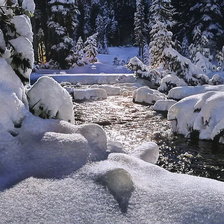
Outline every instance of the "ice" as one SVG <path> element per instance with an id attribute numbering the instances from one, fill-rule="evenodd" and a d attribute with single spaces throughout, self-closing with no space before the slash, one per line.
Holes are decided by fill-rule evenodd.
<path id="1" fill-rule="evenodd" d="M 74 89 L 73 92 L 73 97 L 75 101 L 79 101 L 96 100 L 102 100 L 107 98 L 107 93 L 104 89 L 100 88 L 89 88 L 85 89 Z"/>
<path id="2" fill-rule="evenodd" d="M 178 101 L 172 100 L 166 99 L 168 100 L 160 100 L 156 101 L 156 102 L 153 107 L 154 110 L 156 111 L 165 112 L 169 110 L 171 106 L 172 106 Z"/>
<path id="3" fill-rule="evenodd" d="M 224 91 L 224 85 L 219 85 L 215 86 L 211 85 L 205 85 L 203 86 L 190 86 L 176 87 L 170 90 L 168 96 L 168 98 L 175 99 L 175 100 L 179 100 L 192 95 L 203 93 L 210 91 Z"/>
<path id="4" fill-rule="evenodd" d="M 133 97 L 133 101 L 137 103 L 150 104 L 148 105 L 153 104 L 158 100 L 165 99 L 165 95 L 156 90 L 150 89 L 151 88 L 144 86 L 146 87 L 142 87 L 134 91 Z"/>
<path id="5" fill-rule="evenodd" d="M 48 77 L 42 77 L 28 90 L 27 94 L 29 101 L 29 105 L 30 109 L 34 114 L 43 118 L 53 118 L 65 120 L 73 123 L 74 121 L 74 115 L 72 99 L 68 92 L 55 81 L 52 78 Z"/>
<path id="6" fill-rule="evenodd" d="M 148 162 L 154 164 L 156 164 L 158 160 L 159 156 L 159 148 L 157 144 L 153 142 L 146 142 L 134 149 L 132 155 L 138 158 L 144 160 L 142 161 Z"/>

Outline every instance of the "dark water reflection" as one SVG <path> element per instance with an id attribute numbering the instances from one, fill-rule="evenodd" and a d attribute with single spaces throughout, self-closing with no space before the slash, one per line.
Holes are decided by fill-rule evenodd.
<path id="1" fill-rule="evenodd" d="M 176 136 L 168 141 L 164 141 L 163 143 L 159 143 L 160 147 L 161 153 L 158 164 L 164 168 L 172 172 L 184 173 L 216 179 L 224 182 L 224 145 L 216 143 L 209 141 L 202 141 L 188 140 L 180 136 Z"/>

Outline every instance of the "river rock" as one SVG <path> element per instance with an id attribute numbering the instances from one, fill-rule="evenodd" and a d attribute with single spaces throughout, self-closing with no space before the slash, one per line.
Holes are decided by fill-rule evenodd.
<path id="1" fill-rule="evenodd" d="M 85 89 L 74 89 L 73 93 L 73 97 L 75 101 L 80 101 L 97 100 L 103 100 L 107 98 L 107 93 L 104 89 L 96 88 L 89 88 Z"/>
<path id="2" fill-rule="evenodd" d="M 134 191 L 134 184 L 132 180 L 131 176 L 125 169 L 119 168 L 118 168 L 108 171 L 102 176 L 98 179 L 99 182 L 107 188 L 117 201 L 122 212 L 125 213 L 127 212 L 129 201 L 133 191 Z"/>

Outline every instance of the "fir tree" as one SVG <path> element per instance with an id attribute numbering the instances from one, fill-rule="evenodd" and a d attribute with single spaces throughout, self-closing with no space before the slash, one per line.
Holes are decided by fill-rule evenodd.
<path id="1" fill-rule="evenodd" d="M 75 36 L 75 32 L 77 25 L 77 16 L 78 12 L 76 4 L 74 0 L 65 1 L 63 2 L 59 0 L 51 0 L 48 2 L 49 6 L 49 13 L 50 17 L 47 24 L 49 29 L 48 36 L 49 36 L 48 43 L 50 46 L 49 52 L 50 58 L 57 62 L 62 69 L 67 68 L 66 59 L 73 46 L 73 41 Z"/>
<path id="2" fill-rule="evenodd" d="M 94 63 L 98 60 L 97 59 L 96 57 L 98 53 L 97 44 L 97 36 L 98 34 L 97 33 L 93 35 L 89 37 L 88 37 L 84 44 L 85 47 L 84 48 L 85 58 L 87 63 Z"/>
<path id="3" fill-rule="evenodd" d="M 144 3 L 144 1 L 142 0 L 137 0 L 136 3 L 136 11 L 134 15 L 134 29 L 135 39 L 135 43 L 139 48 L 139 54 L 140 58 L 143 58 L 143 50 L 144 46 L 146 43 L 146 36 L 145 38 L 146 32 L 145 14 Z"/>

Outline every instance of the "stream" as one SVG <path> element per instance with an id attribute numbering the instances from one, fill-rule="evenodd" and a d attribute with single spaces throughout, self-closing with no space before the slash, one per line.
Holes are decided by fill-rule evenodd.
<path id="1" fill-rule="evenodd" d="M 158 165 L 172 172 L 181 173 L 186 173 L 192 175 L 206 177 L 224 181 L 224 145 L 218 144 L 208 141 L 195 141 L 183 138 L 183 137 L 173 135 L 171 130 L 170 125 L 165 116 L 154 111 L 148 106 L 133 103 L 132 98 L 134 87 L 130 85 L 119 84 L 122 89 L 122 94 L 118 96 L 109 96 L 106 100 L 98 101 L 91 101 L 79 103 L 74 103 L 74 105 L 76 124 L 91 123 L 95 123 L 101 125 L 106 132 L 109 140 L 121 143 L 127 153 L 144 142 L 153 141 L 159 145 L 160 151 L 160 155 L 157 164 Z"/>

